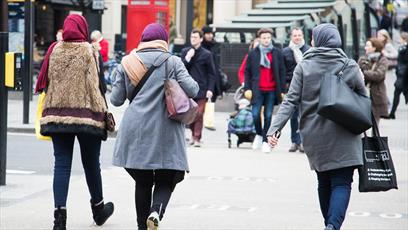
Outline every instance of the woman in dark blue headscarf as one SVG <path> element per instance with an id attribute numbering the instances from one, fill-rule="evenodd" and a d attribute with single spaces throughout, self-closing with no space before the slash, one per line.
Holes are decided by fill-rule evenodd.
<path id="1" fill-rule="evenodd" d="M 326 230 L 339 230 L 344 220 L 349 202 L 354 170 L 363 163 L 361 150 L 362 145 L 360 136 L 350 132 L 333 122 L 316 114 L 319 102 L 320 83 L 321 77 L 325 74 L 336 75 L 348 60 L 348 64 L 344 71 L 343 80 L 352 88 L 360 94 L 366 94 L 364 83 L 356 62 L 348 58 L 341 48 L 342 43 L 339 32 L 334 25 L 325 23 L 314 28 L 312 34 L 312 46 L 304 55 L 302 61 L 298 63 L 295 69 L 289 90 L 276 116 L 272 121 L 268 134 L 268 142 L 273 148 L 277 143 L 276 132 L 282 129 L 294 111 L 298 106 L 300 113 L 300 130 L 305 152 L 308 158 L 311 169 L 316 172 L 318 181 L 318 193 L 321 211 L 323 216 Z"/>

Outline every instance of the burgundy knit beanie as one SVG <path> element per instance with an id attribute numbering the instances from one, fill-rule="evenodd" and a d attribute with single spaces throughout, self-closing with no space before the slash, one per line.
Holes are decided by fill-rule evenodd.
<path id="1" fill-rule="evenodd" d="M 162 40 L 166 42 L 168 42 L 168 34 L 164 27 L 160 24 L 156 23 L 152 23 L 148 25 L 147 25 L 142 33 L 141 40 L 141 42 L 146 42 L 154 40 Z"/>

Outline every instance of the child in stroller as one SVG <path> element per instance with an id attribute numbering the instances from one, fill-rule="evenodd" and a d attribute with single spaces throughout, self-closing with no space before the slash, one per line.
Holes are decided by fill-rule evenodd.
<path id="1" fill-rule="evenodd" d="M 228 147 L 231 148 L 231 134 L 237 135 L 238 139 L 237 143 L 237 147 L 244 142 L 253 142 L 255 135 L 255 130 L 252 113 L 249 107 L 250 103 L 247 99 L 240 99 L 238 102 L 238 111 L 230 115 L 230 118 L 228 124 L 228 131 L 227 129 L 228 137 Z"/>

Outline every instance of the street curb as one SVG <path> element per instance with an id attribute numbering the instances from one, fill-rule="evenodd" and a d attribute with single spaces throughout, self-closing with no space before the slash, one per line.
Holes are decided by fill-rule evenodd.
<path id="1" fill-rule="evenodd" d="M 17 133 L 34 134 L 35 134 L 35 128 L 29 127 L 8 127 L 7 130 L 7 132 Z M 111 138 L 116 138 L 117 134 L 117 130 L 113 131 L 115 132 L 108 132 L 108 137 Z"/>
<path id="2" fill-rule="evenodd" d="M 8 127 L 7 130 L 7 132 L 22 133 L 26 133 L 33 134 L 35 133 L 35 129 L 30 127 Z"/>

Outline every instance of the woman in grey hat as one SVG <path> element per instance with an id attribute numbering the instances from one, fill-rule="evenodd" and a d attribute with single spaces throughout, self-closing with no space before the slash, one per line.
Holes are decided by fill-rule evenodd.
<path id="1" fill-rule="evenodd" d="M 277 131 L 281 130 L 298 106 L 300 110 L 300 129 L 305 151 L 312 170 L 316 171 L 318 182 L 318 193 L 321 211 L 324 218 L 325 230 L 339 230 L 344 220 L 350 197 L 353 174 L 356 167 L 362 164 L 362 145 L 360 136 L 350 132 L 333 122 L 318 115 L 317 110 L 319 101 L 320 81 L 324 73 L 337 74 L 346 62 L 349 61 L 344 71 L 343 80 L 359 94 L 366 94 L 363 79 L 356 62 L 348 59 L 341 47 L 342 42 L 338 30 L 334 25 L 326 23 L 313 28 L 312 37 L 312 48 L 305 53 L 303 59 L 295 69 L 289 91 L 280 107 L 277 115 L 273 120 L 267 135 L 270 146 L 275 147 L 278 141 Z"/>

